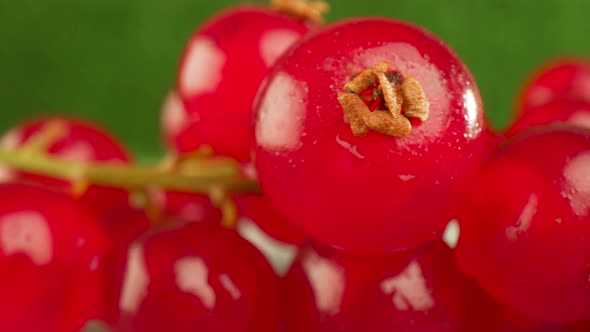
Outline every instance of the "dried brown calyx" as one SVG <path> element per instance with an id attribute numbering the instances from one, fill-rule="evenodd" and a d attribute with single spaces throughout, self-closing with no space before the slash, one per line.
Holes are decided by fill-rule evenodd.
<path id="1" fill-rule="evenodd" d="M 404 77 L 387 62 L 381 62 L 367 69 L 349 81 L 338 95 L 338 99 L 343 109 L 346 120 L 350 125 L 354 136 L 364 136 L 371 130 L 386 135 L 397 137 L 405 137 L 411 132 L 412 126 L 410 120 L 417 119 L 424 121 L 429 117 L 430 106 L 420 83 L 412 76 Z"/>
<path id="2" fill-rule="evenodd" d="M 313 1 L 307 0 L 271 0 L 271 6 L 277 10 L 281 11 L 302 19 L 318 23 L 323 23 L 323 16 L 331 9 L 328 3 L 322 0 L 317 0 Z"/>

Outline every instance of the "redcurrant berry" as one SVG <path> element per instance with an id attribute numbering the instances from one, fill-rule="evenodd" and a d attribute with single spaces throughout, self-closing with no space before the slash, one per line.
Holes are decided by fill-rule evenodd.
<path id="1" fill-rule="evenodd" d="M 273 238 L 281 242 L 298 246 L 302 245 L 306 238 L 304 234 L 298 229 L 287 223 L 284 217 L 278 214 L 274 208 L 269 203 L 267 199 L 264 195 L 254 194 L 246 194 L 242 195 L 236 195 L 235 200 L 240 216 L 248 218 L 256 223 L 260 229 Z"/>
<path id="2" fill-rule="evenodd" d="M 98 220 L 111 241 L 111 248 L 105 259 L 105 280 L 104 285 L 105 317 L 102 318 L 111 324 L 115 324 L 118 319 L 119 313 L 118 304 L 121 293 L 123 281 L 123 275 L 127 260 L 127 252 L 130 244 L 143 234 L 149 230 L 151 222 L 149 218 L 144 210 L 137 210 L 130 207 L 124 208 L 117 208 L 113 210 L 106 211 L 99 216 Z"/>
<path id="3" fill-rule="evenodd" d="M 556 100 L 531 109 L 520 117 L 506 132 L 507 137 L 512 136 L 528 128 L 555 123 L 564 123 L 590 128 L 590 102 L 570 100 Z"/>
<path id="4" fill-rule="evenodd" d="M 282 282 L 282 313 L 286 332 L 381 331 L 431 332 L 452 331 L 485 331 L 490 323 L 487 309 L 493 308 L 493 304 L 475 284 L 461 273 L 455 263 L 451 250 L 441 242 L 423 244 L 420 248 L 405 252 L 372 256 L 349 254 L 342 251 L 316 245 L 304 248 L 288 274 Z"/>
<path id="5" fill-rule="evenodd" d="M 189 223 L 183 226 L 167 229 L 150 235 L 131 245 L 128 252 L 128 259 L 120 305 L 122 317 L 119 326 L 121 331 L 161 332 L 167 330 L 178 332 L 207 331 L 215 332 L 222 331 L 274 332 L 278 330 L 278 280 L 267 261 L 258 251 L 235 232 L 207 223 Z"/>
<path id="6" fill-rule="evenodd" d="M 36 187 L 19 184 L 1 184 L 0 189 L 0 269 L 0 313 L 0 330 L 11 331 L 35 332 L 40 331 L 63 332 L 78 332 L 87 320 L 102 316 L 102 275 L 103 257 L 106 247 L 105 239 L 94 218 L 65 196 Z"/>
<path id="7" fill-rule="evenodd" d="M 472 183 L 469 200 L 459 218 L 461 236 L 456 250 L 458 258 L 464 270 L 475 277 L 487 291 L 502 303 L 533 319 L 559 323 L 590 318 L 590 176 L 590 130 L 584 128 L 563 126 L 551 126 L 532 129 L 505 142 L 484 167 L 481 177 Z"/>
<path id="8" fill-rule="evenodd" d="M 303 21 L 267 8 L 251 6 L 233 8 L 211 19 L 195 33 L 189 42 L 181 61 L 177 84 L 177 90 L 186 108 L 186 115 L 177 114 L 173 118 L 180 121 L 172 127 L 182 129 L 169 131 L 173 135 L 170 139 L 177 150 L 181 152 L 190 151 L 204 145 L 211 146 L 216 154 L 231 157 L 243 163 L 250 162 L 250 133 L 253 101 L 259 86 L 269 69 L 287 48 L 309 30 L 309 26 Z"/>
<path id="9" fill-rule="evenodd" d="M 222 221 L 222 215 L 220 209 L 213 205 L 208 195 L 175 191 L 152 190 L 150 196 L 157 207 L 161 209 L 165 216 L 169 219 L 176 219 L 189 222 L 212 222 L 218 224 Z"/>
<path id="10" fill-rule="evenodd" d="M 525 113 L 534 108 L 556 100 L 566 99 L 590 102 L 590 60 L 581 58 L 562 58 L 550 62 L 537 69 L 531 77 L 521 92 L 519 99 L 518 114 Z"/>
<path id="11" fill-rule="evenodd" d="M 98 161 L 116 163 L 128 163 L 131 158 L 128 152 L 103 129 L 93 124 L 79 119 L 51 116 L 28 121 L 10 130 L 2 139 L 0 143 L 3 147 L 11 149 L 22 148 L 32 149 L 34 153 L 46 153 L 69 161 L 82 162 L 89 162 Z M 128 204 L 128 192 L 120 189 L 100 187 L 92 184 L 86 188 L 84 183 L 74 183 L 29 173 L 20 173 L 7 170 L 9 179 L 17 179 L 35 182 L 54 189 L 65 191 L 79 198 L 81 203 L 98 211 L 109 209 L 115 206 L 123 206 Z"/>
<path id="12" fill-rule="evenodd" d="M 456 195 L 478 170 L 484 147 L 485 120 L 477 86 L 461 60 L 441 41 L 426 31 L 407 23 L 385 19 L 361 19 L 336 24 L 307 37 L 287 52 L 274 68 L 261 91 L 256 115 L 256 166 L 262 188 L 278 211 L 308 234 L 320 241 L 352 250 L 379 251 L 412 247 L 426 240 L 439 237 L 445 225 L 453 216 L 458 205 Z"/>

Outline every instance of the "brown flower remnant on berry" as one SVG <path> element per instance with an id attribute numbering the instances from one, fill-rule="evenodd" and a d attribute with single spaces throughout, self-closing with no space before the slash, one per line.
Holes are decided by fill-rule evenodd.
<path id="1" fill-rule="evenodd" d="M 323 23 L 323 15 L 330 10 L 329 4 L 323 0 L 317 0 L 313 1 L 307 0 L 271 0 L 271 6 L 279 11 L 284 12 L 299 18 L 317 23 Z"/>
<path id="2" fill-rule="evenodd" d="M 429 117 L 430 106 L 420 83 L 412 76 L 404 78 L 399 72 L 393 70 L 391 65 L 387 62 L 381 62 L 367 69 L 349 81 L 338 95 L 338 99 L 343 109 L 346 121 L 350 124 L 353 134 L 357 136 L 364 136 L 371 130 L 386 135 L 397 137 L 405 137 L 410 133 L 412 128 L 410 120 L 414 118 L 424 121 Z M 372 99 L 368 102 L 361 97 L 366 96 L 369 89 L 373 89 Z M 383 106 L 379 109 L 381 102 Z"/>

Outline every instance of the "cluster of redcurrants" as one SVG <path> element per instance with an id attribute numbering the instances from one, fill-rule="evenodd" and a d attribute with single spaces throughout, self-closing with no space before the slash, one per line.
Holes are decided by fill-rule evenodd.
<path id="1" fill-rule="evenodd" d="M 182 58 L 176 88 L 163 106 L 162 127 L 171 155 L 154 167 L 132 165 L 131 155 L 102 129 L 81 120 L 53 116 L 30 121 L 11 130 L 0 142 L 3 183 L 0 187 L 0 330 L 11 332 L 75 332 L 94 319 L 119 332 L 241 332 L 329 332 L 334 331 L 483 332 L 590 331 L 590 208 L 590 62 L 582 59 L 561 60 L 539 70 L 522 91 L 514 125 L 500 135 L 487 127 L 478 88 L 465 65 L 443 42 L 417 26 L 389 19 L 362 18 L 321 26 L 321 15 L 327 8 L 326 3 L 297 0 L 274 0 L 271 7 L 235 7 L 209 20 L 191 39 Z"/>

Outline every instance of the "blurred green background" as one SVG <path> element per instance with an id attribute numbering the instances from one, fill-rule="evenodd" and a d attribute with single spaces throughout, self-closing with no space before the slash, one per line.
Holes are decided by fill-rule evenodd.
<path id="1" fill-rule="evenodd" d="M 159 132 L 159 109 L 163 96 L 172 85 L 179 56 L 192 31 L 205 19 L 227 6 L 241 2 L 233 0 L 0 0 L 0 131 L 31 115 L 56 111 L 79 115 L 95 120 L 113 131 L 142 159 L 156 159 L 163 150 Z M 333 9 L 327 19 L 331 21 L 353 16 L 379 15 L 399 18 L 419 24 L 439 35 L 463 58 L 475 76 L 483 95 L 487 111 L 493 124 L 500 127 L 507 123 L 518 88 L 531 70 L 548 59 L 563 54 L 590 55 L 590 0 L 416 0 L 406 1 L 384 0 L 331 0 Z"/>

